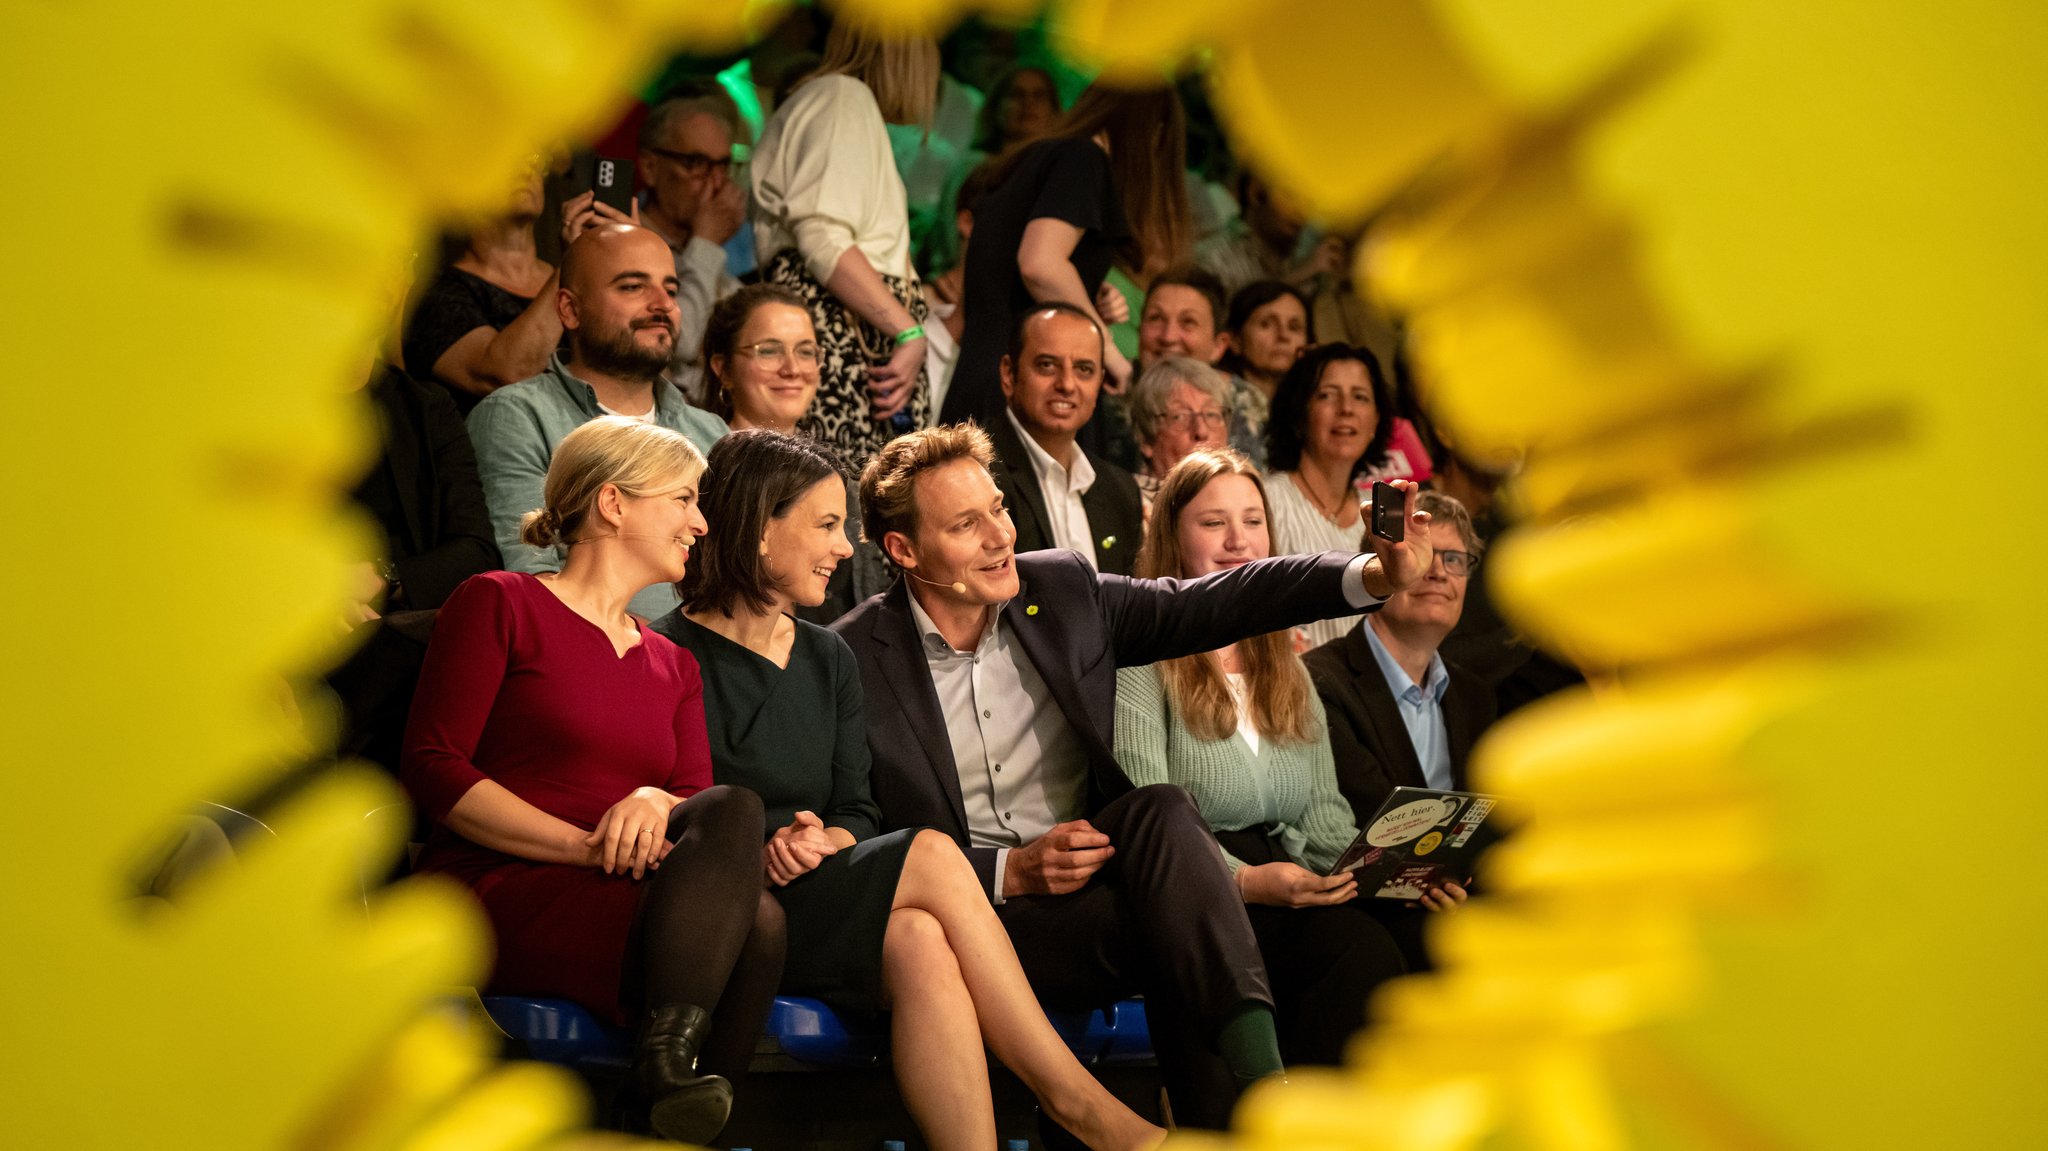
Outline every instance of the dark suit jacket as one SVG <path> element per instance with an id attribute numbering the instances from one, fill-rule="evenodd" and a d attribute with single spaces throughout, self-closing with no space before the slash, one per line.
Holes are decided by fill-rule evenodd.
<path id="1" fill-rule="evenodd" d="M 374 484 L 394 498 L 368 499 L 387 535 L 391 560 L 405 594 L 400 607 L 417 610 L 437 609 L 457 585 L 474 574 L 502 566 L 477 470 L 476 458 L 463 421 L 444 388 L 419 383 L 393 367 L 382 372 L 367 389 L 382 424 L 383 454 L 357 491 L 366 494 Z"/>
<path id="2" fill-rule="evenodd" d="M 1095 470 L 1096 479 L 1081 499 L 1087 514 L 1098 569 L 1106 574 L 1130 575 L 1144 532 L 1143 505 L 1134 477 L 1128 471 L 1078 446 Z M 1054 548 L 1046 500 L 1026 450 L 1009 418 L 999 413 L 990 419 L 989 432 L 999 458 L 991 473 L 1006 499 L 1017 534 L 1014 551 L 1022 553 Z"/>
<path id="3" fill-rule="evenodd" d="M 1089 812 L 1133 789 L 1112 755 L 1116 670 L 1222 647 L 1241 638 L 1354 612 L 1342 590 L 1343 570 L 1354 556 L 1343 553 L 1283 556 L 1193 580 L 1141 581 L 1096 573 L 1070 551 L 1062 549 L 1016 556 L 1021 593 L 1004 608 L 1003 624 L 1047 686 L 1052 699 L 1078 735 L 1087 756 Z M 954 837 L 991 891 L 997 849 L 971 847 L 957 765 L 903 580 L 886 593 L 871 598 L 832 626 L 855 652 L 864 689 L 873 799 L 880 805 L 884 831 L 929 825 Z"/>
<path id="4" fill-rule="evenodd" d="M 1363 621 L 1352 631 L 1307 653 L 1303 658 L 1326 710 L 1338 784 L 1362 827 L 1396 786 L 1428 787 L 1393 693 L 1362 631 L 1370 622 Z M 1442 702 L 1455 790 L 1465 789 L 1467 764 L 1473 743 L 1497 715 L 1493 695 L 1483 680 L 1446 661 L 1449 683 Z"/>

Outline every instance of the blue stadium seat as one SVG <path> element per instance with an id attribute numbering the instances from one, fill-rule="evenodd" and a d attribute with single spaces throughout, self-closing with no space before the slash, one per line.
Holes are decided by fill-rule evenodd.
<path id="1" fill-rule="evenodd" d="M 770 1009 L 765 1030 L 775 1040 L 782 1053 L 803 1063 L 834 1067 L 870 1067 L 883 1063 L 888 1053 L 889 1036 L 886 1018 L 841 1017 L 830 1007 L 815 999 L 777 996 Z"/>
<path id="2" fill-rule="evenodd" d="M 537 1060 L 592 1070 L 623 1068 L 630 1063 L 630 1034 L 606 1023 L 572 1001 L 514 996 L 487 996 L 482 1000 L 493 1021 Z M 778 996 L 771 1007 L 766 1029 L 784 1055 L 803 1063 L 825 1067 L 870 1067 L 882 1064 L 888 1052 L 888 1029 L 885 1020 L 841 1016 L 819 1000 Z M 1052 1024 L 1083 1063 L 1120 1065 L 1149 1063 L 1153 1056 L 1143 1003 L 1127 999 L 1104 1010 L 1052 1012 Z"/>
<path id="3" fill-rule="evenodd" d="M 616 1069 L 631 1065 L 631 1037 L 627 1031 L 600 1020 L 582 1006 L 569 1000 L 506 996 L 485 996 L 482 1001 L 494 1024 L 523 1046 L 526 1055 L 536 1060 L 589 1070 Z"/>
<path id="4" fill-rule="evenodd" d="M 1084 1040 L 1093 1055 L 1084 1054 L 1081 1047 L 1069 1042 L 1083 1062 L 1116 1065 L 1146 1064 L 1153 1061 L 1154 1057 L 1144 1003 L 1138 1000 L 1124 1000 L 1113 1004 L 1108 1009 L 1088 1012 Z"/>

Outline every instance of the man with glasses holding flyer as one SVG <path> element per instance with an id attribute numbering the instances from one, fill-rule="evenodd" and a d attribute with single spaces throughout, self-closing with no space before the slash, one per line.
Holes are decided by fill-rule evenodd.
<path id="1" fill-rule="evenodd" d="M 1437 649 L 1461 617 L 1468 581 L 1484 547 L 1460 502 L 1437 492 L 1422 492 L 1416 508 L 1428 513 L 1433 559 L 1425 577 L 1391 597 L 1351 631 L 1302 657 L 1326 709 L 1339 787 L 1362 828 L 1398 786 L 1465 792 L 1467 762 L 1475 740 L 1497 715 L 1493 696 L 1483 681 L 1444 661 Z M 1424 893 L 1420 901 L 1429 910 L 1448 910 L 1467 897 L 1463 885 L 1448 883 Z M 1420 953 L 1419 922 L 1387 923 L 1414 963 Z M 1383 919 L 1415 920 L 1394 906 Z"/>

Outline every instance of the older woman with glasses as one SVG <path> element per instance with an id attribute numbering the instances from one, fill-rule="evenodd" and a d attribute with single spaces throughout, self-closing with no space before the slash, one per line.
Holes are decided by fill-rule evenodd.
<path id="1" fill-rule="evenodd" d="M 1200 448 L 1225 447 L 1229 426 L 1232 386 L 1229 380 L 1211 367 L 1187 356 L 1165 356 L 1149 366 L 1135 384 L 1130 396 L 1130 414 L 1142 467 L 1135 475 L 1147 517 L 1164 476 L 1187 455 Z"/>

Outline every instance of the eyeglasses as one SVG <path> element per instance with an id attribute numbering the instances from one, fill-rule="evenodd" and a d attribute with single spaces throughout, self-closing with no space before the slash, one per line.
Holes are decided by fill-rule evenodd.
<path id="1" fill-rule="evenodd" d="M 1166 411 L 1160 418 L 1162 424 L 1178 428 L 1191 422 L 1213 428 L 1221 429 L 1227 426 L 1228 420 L 1226 413 L 1219 411 L 1194 411 L 1183 409 Z"/>
<path id="2" fill-rule="evenodd" d="M 752 355 L 762 364 L 772 368 L 779 368 L 785 356 L 792 353 L 779 341 L 766 341 L 755 344 L 736 347 L 734 353 Z M 814 369 L 820 362 L 819 348 L 814 344 L 799 344 L 793 351 L 794 359 L 801 366 Z"/>
<path id="3" fill-rule="evenodd" d="M 695 152 L 685 152 L 649 146 L 645 150 L 674 162 L 687 174 L 694 177 L 704 175 L 714 170 L 730 171 L 733 162 L 730 156 L 717 157 Z"/>
<path id="4" fill-rule="evenodd" d="M 1467 552 L 1456 550 L 1438 550 L 1433 554 L 1442 561 L 1447 574 L 1458 577 L 1468 577 L 1479 564 L 1479 558 Z"/>

